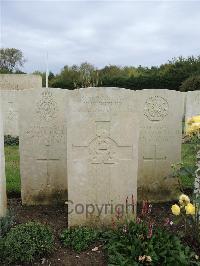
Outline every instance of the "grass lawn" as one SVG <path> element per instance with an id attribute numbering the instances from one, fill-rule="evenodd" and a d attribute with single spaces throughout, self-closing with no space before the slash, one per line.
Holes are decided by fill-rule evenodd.
<path id="1" fill-rule="evenodd" d="M 7 188 L 7 192 L 10 194 L 19 194 L 20 192 L 20 179 L 19 158 L 19 151 L 18 146 L 5 146 L 6 167 Z M 184 165 L 186 165 L 190 166 L 195 165 L 196 159 L 196 145 L 194 144 L 183 144 L 182 147 L 182 158 Z M 185 176 L 182 181 L 185 187 L 191 187 L 193 183 L 193 180 L 191 180 L 186 177 Z"/>
<path id="2" fill-rule="evenodd" d="M 10 194 L 19 194 L 21 185 L 20 184 L 20 176 L 19 157 L 19 147 L 17 146 L 5 146 L 5 151 L 6 169 L 6 174 L 7 188 L 7 192 Z"/>

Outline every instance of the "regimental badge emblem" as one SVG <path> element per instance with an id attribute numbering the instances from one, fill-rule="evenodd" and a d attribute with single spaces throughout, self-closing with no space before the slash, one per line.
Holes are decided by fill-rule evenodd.
<path id="1" fill-rule="evenodd" d="M 48 89 L 42 93 L 42 99 L 38 102 L 37 107 L 37 112 L 40 116 L 42 120 L 49 121 L 56 118 L 57 110 L 58 112 L 58 107 L 56 102 L 53 97 L 52 92 Z"/>
<path id="2" fill-rule="evenodd" d="M 144 114 L 147 118 L 148 120 L 153 121 L 159 121 L 164 119 L 168 114 L 169 106 L 168 102 L 165 98 L 158 96 L 151 96 L 146 100 L 144 108 Z"/>

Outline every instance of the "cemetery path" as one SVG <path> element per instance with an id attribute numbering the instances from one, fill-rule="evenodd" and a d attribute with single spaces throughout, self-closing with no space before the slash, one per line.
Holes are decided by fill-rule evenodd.
<path id="1" fill-rule="evenodd" d="M 9 199 L 9 207 L 12 213 L 17 224 L 26 222 L 31 221 L 35 221 L 47 224 L 53 229 L 55 237 L 55 251 L 51 255 L 28 265 L 22 264 L 27 266 L 34 265 L 41 265 L 48 266 L 46 265 L 73 266 L 77 265 L 86 266 L 103 266 L 107 265 L 105 256 L 102 250 L 99 247 L 98 251 L 94 252 L 92 250 L 95 246 L 91 247 L 89 251 L 78 253 L 73 251 L 62 247 L 62 246 L 59 240 L 59 236 L 62 230 L 67 228 L 67 216 L 66 207 L 62 206 L 36 206 L 31 207 L 21 206 L 21 199 L 12 198 L 14 199 Z"/>

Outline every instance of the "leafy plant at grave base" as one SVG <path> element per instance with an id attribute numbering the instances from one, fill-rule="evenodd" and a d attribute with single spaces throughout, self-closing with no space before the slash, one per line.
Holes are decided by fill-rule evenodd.
<path id="1" fill-rule="evenodd" d="M 109 232 L 104 232 L 104 239 L 107 240 L 105 246 L 108 256 L 108 261 L 109 265 L 121 265 L 125 266 L 144 265 L 197 265 L 197 262 L 195 260 L 195 254 L 191 251 L 189 247 L 185 247 L 181 242 L 176 236 L 169 233 L 158 228 L 155 228 L 153 233 L 151 237 L 149 237 L 149 230 L 147 225 L 142 222 L 138 223 L 131 221 L 126 224 L 117 228 Z"/>
<path id="2" fill-rule="evenodd" d="M 0 218 L 0 239 L 4 237 L 6 234 L 11 228 L 14 224 L 14 219 L 12 215 L 10 214 L 12 213 L 9 213 L 5 216 L 7 217 L 4 217 Z"/>
<path id="3" fill-rule="evenodd" d="M 75 228 L 71 228 L 64 230 L 60 236 L 60 238 L 64 246 L 67 247 L 71 248 L 78 252 L 84 251 L 85 250 L 89 248 L 98 238 L 100 233 L 99 231 L 89 227 L 73 227 Z"/>
<path id="4" fill-rule="evenodd" d="M 4 145 L 13 146 L 19 145 L 19 137 L 13 137 L 9 135 L 5 135 L 4 138 Z"/>
<path id="5" fill-rule="evenodd" d="M 13 225 L 14 224 L 14 220 L 12 214 L 8 212 L 6 216 L 1 218 L 0 219 L 0 262 L 3 262 L 4 254 L 4 238 L 2 237 L 6 237 L 5 236 L 9 231 Z"/>
<path id="6" fill-rule="evenodd" d="M 194 181 L 195 177 L 195 173 L 196 167 L 195 165 L 185 165 L 182 163 L 177 163 L 179 164 L 174 164 L 172 165 L 173 173 L 173 177 L 178 178 L 179 185 L 181 192 L 184 192 L 186 188 L 192 188 L 193 186 Z"/>
<path id="7" fill-rule="evenodd" d="M 25 262 L 29 262 L 33 261 L 36 257 L 39 257 L 52 251 L 54 246 L 54 238 L 51 229 L 47 226 L 39 223 L 33 222 L 29 222 L 29 223 L 17 225 L 17 226 L 11 229 L 3 239 L 3 244 L 2 242 L 0 246 L 4 245 L 3 246 L 3 253 L 4 263 L 10 264 L 11 263 Z"/>

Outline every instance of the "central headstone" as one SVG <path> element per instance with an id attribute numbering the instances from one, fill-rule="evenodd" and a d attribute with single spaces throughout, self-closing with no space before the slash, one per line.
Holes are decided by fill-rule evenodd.
<path id="1" fill-rule="evenodd" d="M 67 142 L 68 174 L 69 226 L 91 223 L 100 224 L 111 223 L 111 218 L 116 215 L 119 206 L 122 212 L 124 210 L 127 197 L 134 195 L 135 203 L 137 199 L 137 180 L 138 158 L 138 146 L 139 128 L 137 118 L 134 109 L 134 105 L 132 99 L 133 95 L 131 91 L 117 88 L 86 88 L 73 91 L 68 100 L 68 127 Z"/>
<path id="2" fill-rule="evenodd" d="M 3 124 L 1 108 L 1 93 L 0 96 L 0 218 L 6 216 L 7 205 L 6 188 L 5 168 L 5 164 L 4 147 L 4 141 L 3 128 Z"/>

